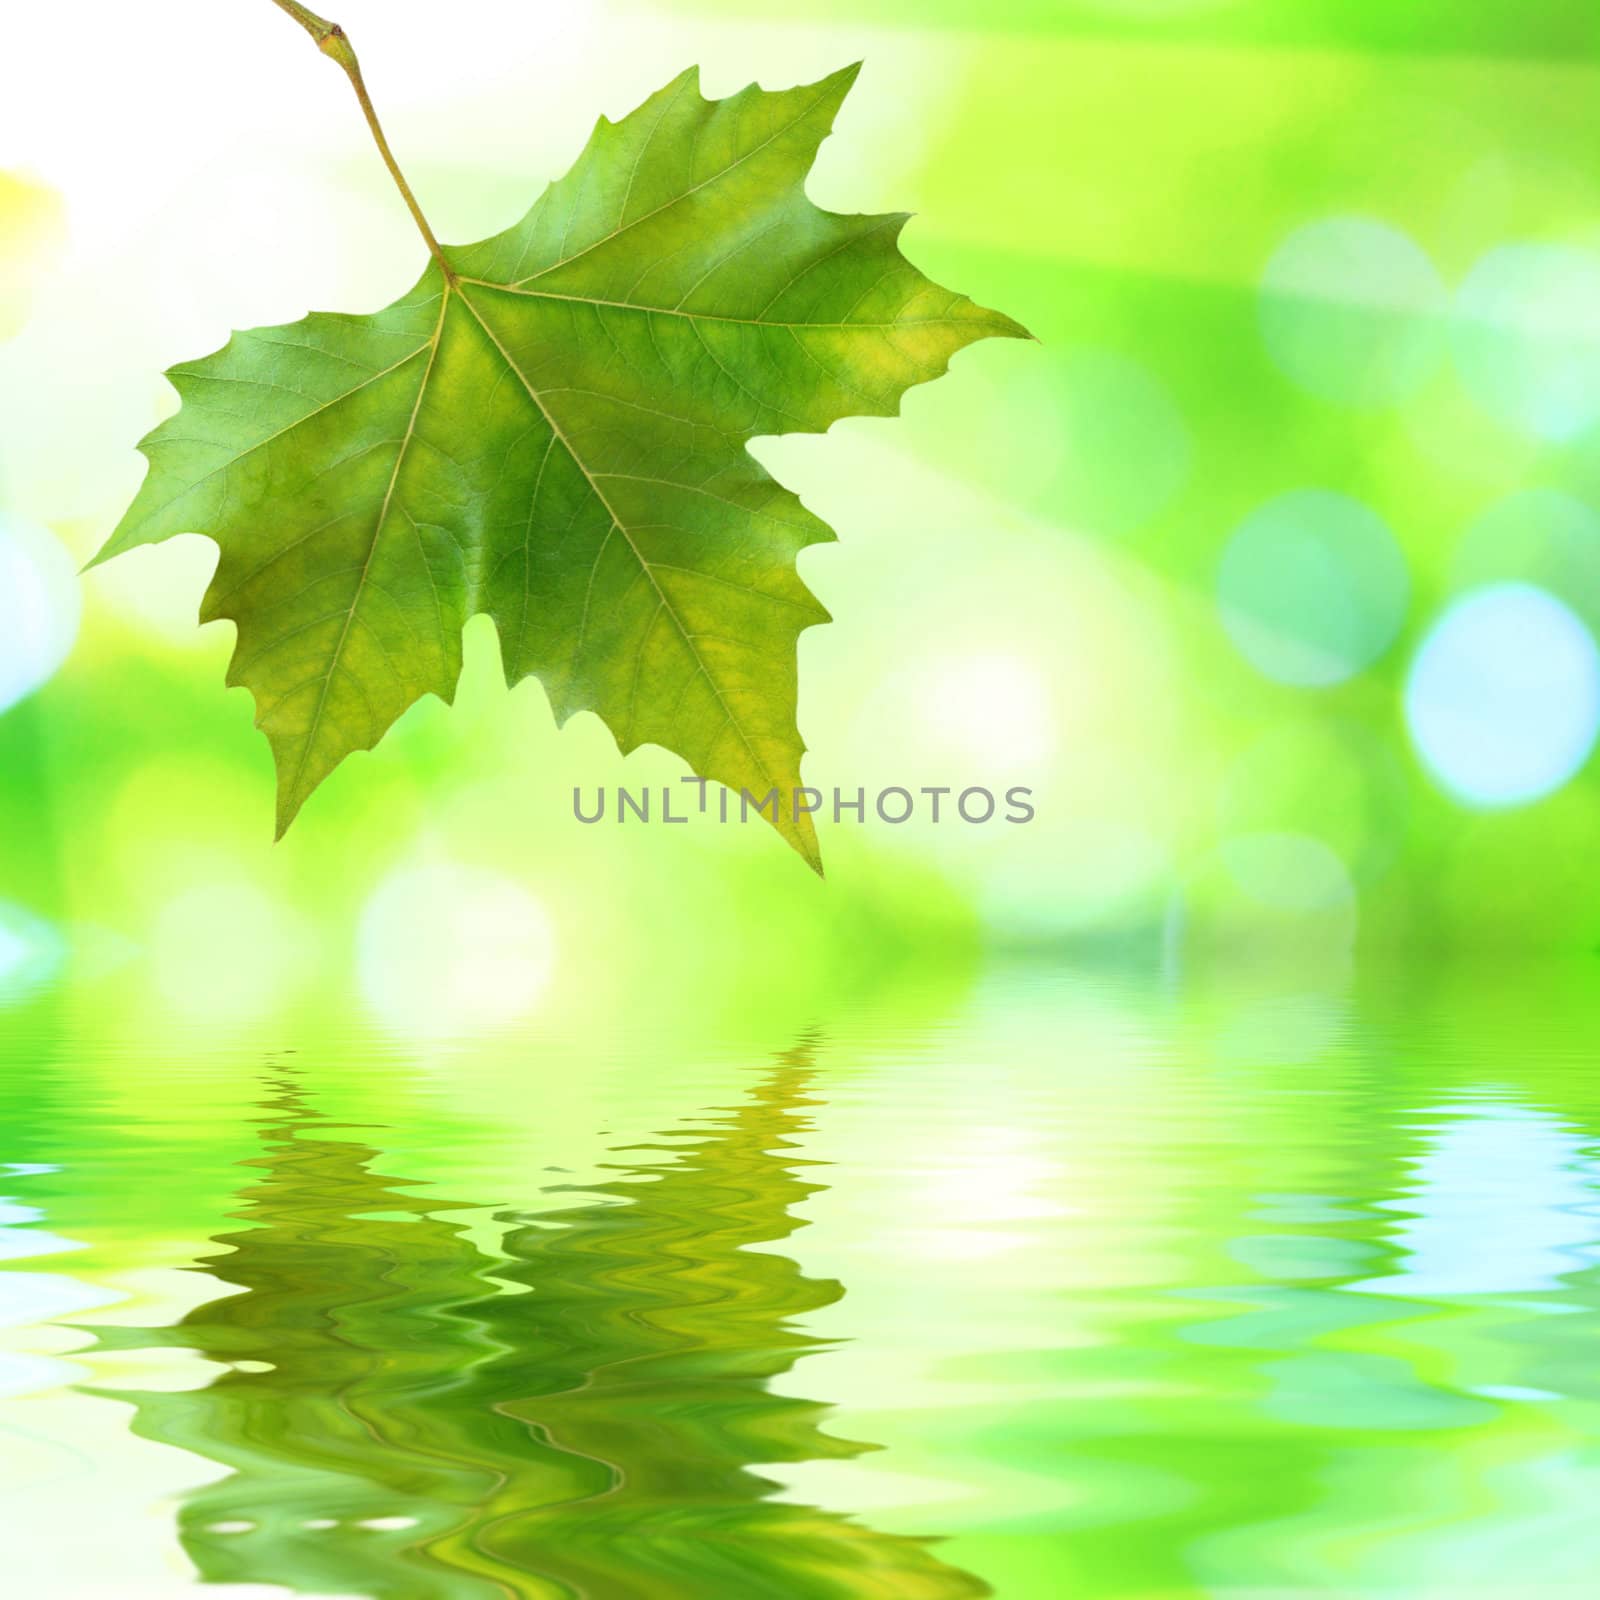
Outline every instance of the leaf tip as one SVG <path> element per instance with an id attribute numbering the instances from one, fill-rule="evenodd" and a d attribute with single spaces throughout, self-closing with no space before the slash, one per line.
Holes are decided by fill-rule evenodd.
<path id="1" fill-rule="evenodd" d="M 134 547 L 138 541 L 130 541 L 125 538 L 125 530 L 129 519 L 125 516 L 100 547 L 78 570 L 78 576 L 81 577 L 119 555 Z"/>
<path id="2" fill-rule="evenodd" d="M 1005 338 L 1040 344 L 1044 343 L 1030 329 L 1005 313 L 969 300 L 971 308 L 985 328 L 978 338 Z"/>
<path id="3" fill-rule="evenodd" d="M 824 880 L 826 876 L 820 847 L 814 824 L 809 815 L 801 814 L 795 818 L 795 825 L 792 831 L 785 829 L 781 830 L 788 841 L 819 879 Z"/>
<path id="4" fill-rule="evenodd" d="M 687 67 L 666 85 L 655 98 L 660 99 L 674 97 L 686 91 L 703 103 L 708 103 L 701 88 L 701 78 L 702 68 L 698 62 Z"/>
<path id="5" fill-rule="evenodd" d="M 860 59 L 822 78 L 813 86 L 821 92 L 821 101 L 825 106 L 830 117 L 836 113 L 858 78 L 864 64 Z"/>
<path id="6" fill-rule="evenodd" d="M 274 824 L 273 843 L 278 843 L 283 840 L 300 811 L 306 796 L 298 793 L 280 779 Z"/>

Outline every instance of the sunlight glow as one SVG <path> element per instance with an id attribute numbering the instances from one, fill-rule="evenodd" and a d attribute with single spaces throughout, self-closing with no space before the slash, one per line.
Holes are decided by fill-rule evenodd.
<path id="1" fill-rule="evenodd" d="M 514 1021 L 534 1008 L 550 981 L 555 951 L 554 933 L 545 910 L 532 896 L 508 878 L 478 868 L 440 863 L 400 868 L 385 878 L 367 901 L 360 918 L 356 956 L 360 986 L 368 1005 L 388 1027 L 429 1036 L 488 1030 Z"/>
<path id="2" fill-rule="evenodd" d="M 944 743 L 973 760 L 998 764 L 1037 761 L 1051 754 L 1055 743 L 1050 697 L 1043 675 L 1031 663 L 1011 654 L 994 652 L 943 662 L 935 669 L 922 704 L 927 727 Z"/>

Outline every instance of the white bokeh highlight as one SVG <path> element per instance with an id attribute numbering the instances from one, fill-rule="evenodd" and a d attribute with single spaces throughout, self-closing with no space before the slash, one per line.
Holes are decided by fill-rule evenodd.
<path id="1" fill-rule="evenodd" d="M 479 868 L 447 862 L 397 868 L 376 887 L 361 912 L 357 937 L 357 972 L 363 998 L 380 1021 L 396 1031 L 432 1037 L 486 1031 L 510 1024 L 535 1009 L 551 980 L 556 945 L 551 923 L 540 902 L 507 877 Z"/>
<path id="2" fill-rule="evenodd" d="M 158 906 L 150 920 L 147 952 L 153 991 L 172 1014 L 220 1026 L 250 1020 L 267 1014 L 282 1003 L 308 967 L 312 935 L 300 918 L 267 887 L 223 870 L 219 875 L 204 875 L 200 862 L 194 863 L 192 882 L 178 888 Z"/>
<path id="3" fill-rule="evenodd" d="M 1405 689 L 1405 721 L 1422 760 L 1441 785 L 1458 799 L 1488 808 L 1532 802 L 1564 785 L 1586 763 L 1600 731 L 1600 653 L 1590 632 L 1571 609 L 1543 589 L 1515 581 L 1481 588 L 1458 600 L 1435 624 L 1413 661 Z"/>
<path id="4" fill-rule="evenodd" d="M 991 768 L 1032 765 L 1049 756 L 1056 746 L 1049 684 L 1041 667 L 1014 654 L 997 650 L 928 664 L 921 701 L 922 719 L 929 738 L 945 749 Z"/>

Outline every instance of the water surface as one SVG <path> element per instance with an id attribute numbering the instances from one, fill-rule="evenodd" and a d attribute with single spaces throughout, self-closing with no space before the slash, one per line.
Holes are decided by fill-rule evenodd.
<path id="1" fill-rule="evenodd" d="M 539 1029 L 419 1045 L 329 1013 L 200 1034 L 70 992 L 36 995 L 1 1014 L 0 1528 L 16 1594 L 178 1597 L 206 1583 L 240 1595 L 832 1600 L 836 1597 L 1525 1596 L 1590 1594 L 1600 1543 L 1590 1504 L 1600 1477 L 1600 1099 L 1590 974 L 1485 973 L 1350 984 L 1276 976 L 1177 983 L 1030 965 L 961 990 L 837 1008 L 790 1037 L 764 1037 L 759 1021 L 662 1031 L 644 1014 L 564 1035 Z"/>

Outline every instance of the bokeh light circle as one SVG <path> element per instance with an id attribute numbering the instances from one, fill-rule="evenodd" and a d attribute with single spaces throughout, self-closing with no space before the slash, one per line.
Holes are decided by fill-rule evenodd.
<path id="1" fill-rule="evenodd" d="M 1298 914 L 1344 908 L 1355 902 L 1355 892 L 1344 863 L 1325 842 L 1306 835 L 1278 832 L 1234 836 L 1222 842 L 1219 855 L 1230 877 L 1246 897 L 1265 910 L 1277 913 Z"/>
<path id="2" fill-rule="evenodd" d="M 174 1014 L 216 1024 L 235 1023 L 268 1014 L 304 974 L 313 937 L 302 921 L 266 887 L 220 868 L 214 876 L 202 876 L 201 859 L 195 859 L 193 881 L 177 887 L 151 917 L 148 939 L 152 990 Z"/>
<path id="3" fill-rule="evenodd" d="M 1405 400 L 1433 374 L 1444 353 L 1446 289 L 1427 254 L 1406 234 L 1380 221 L 1343 215 L 1306 224 L 1289 235 L 1270 258 L 1263 275 L 1259 315 L 1263 339 L 1273 363 L 1298 386 L 1323 398 L 1358 407 L 1379 407 Z"/>
<path id="4" fill-rule="evenodd" d="M 51 678 L 69 654 L 77 635 L 81 608 L 80 593 L 71 557 L 51 533 L 0 511 L 0 714 L 37 689 Z"/>
<path id="5" fill-rule="evenodd" d="M 1600 514 L 1584 501 L 1561 490 L 1541 488 L 1518 491 L 1490 505 L 1468 528 L 1450 565 L 1451 588 L 1457 592 L 1513 581 L 1534 584 L 1556 596 L 1575 611 L 1592 631 L 1600 626 Z"/>
<path id="6" fill-rule="evenodd" d="M 1532 585 L 1515 581 L 1475 590 L 1449 608 L 1432 629 L 1413 662 L 1405 690 L 1405 719 L 1421 758 L 1443 787 L 1460 799 L 1483 806 L 1513 805 L 1538 799 L 1564 785 L 1588 759 L 1600 729 L 1600 651 L 1580 618 L 1556 597 Z"/>
<path id="7" fill-rule="evenodd" d="M 1376 659 L 1391 644 L 1404 619 L 1410 586 L 1405 560 L 1386 523 L 1362 503 L 1332 491 L 1302 490 L 1284 495 L 1259 508 L 1240 525 L 1229 540 L 1219 568 L 1217 590 L 1223 624 L 1236 647 L 1264 676 L 1295 687 L 1321 687 L 1344 681 Z"/>
<path id="8" fill-rule="evenodd" d="M 1541 440 L 1561 443 L 1575 437 L 1600 418 L 1600 254 L 1570 245 L 1522 243 L 1502 246 L 1488 253 L 1473 267 L 1458 292 L 1452 334 L 1453 352 L 1462 381 L 1480 407 L 1513 429 Z"/>
<path id="9" fill-rule="evenodd" d="M 358 979 L 365 1001 L 384 1023 L 398 1030 L 432 1036 L 489 1030 L 512 1022 L 535 1007 L 550 979 L 555 949 L 553 930 L 541 904 L 510 879 L 483 869 L 446 863 L 399 868 L 382 881 L 366 902 L 360 917 L 357 944 Z"/>

